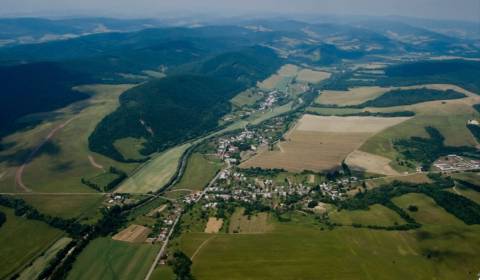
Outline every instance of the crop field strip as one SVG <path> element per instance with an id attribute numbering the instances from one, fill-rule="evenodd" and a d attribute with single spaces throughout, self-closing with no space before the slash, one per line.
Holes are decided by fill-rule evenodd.
<path id="1" fill-rule="evenodd" d="M 408 120 L 408 118 L 387 118 L 365 117 L 325 117 L 308 115 L 304 115 L 294 128 L 285 136 L 286 141 L 279 143 L 277 150 L 263 152 L 242 164 L 241 167 L 245 168 L 252 167 L 275 168 L 283 168 L 290 171 L 315 170 L 315 171 L 328 170 L 339 165 L 345 157 L 360 146 L 365 141 L 370 137 L 384 129 L 402 122 Z"/>

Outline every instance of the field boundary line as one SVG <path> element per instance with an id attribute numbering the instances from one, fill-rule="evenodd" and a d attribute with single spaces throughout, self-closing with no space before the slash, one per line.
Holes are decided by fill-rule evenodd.
<path id="1" fill-rule="evenodd" d="M 214 235 L 210 237 L 201 243 L 194 253 L 192 255 L 190 258 L 193 262 L 193 260 L 195 257 L 200 251 L 208 242 L 216 237 L 215 235 Z"/>

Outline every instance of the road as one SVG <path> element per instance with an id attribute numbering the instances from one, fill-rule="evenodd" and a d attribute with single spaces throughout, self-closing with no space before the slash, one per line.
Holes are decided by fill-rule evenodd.
<path id="1" fill-rule="evenodd" d="M 181 213 L 176 219 L 170 230 L 170 231 L 161 248 L 157 255 L 148 272 L 144 280 L 149 280 L 158 263 L 163 256 L 170 240 L 170 238 L 176 226 L 182 215 Z M 209 183 L 207 187 L 211 187 L 219 177 L 221 173 L 231 168 L 230 164 L 228 164 L 228 166 L 220 171 L 216 175 Z M 199 197 L 196 199 L 194 203 L 196 203 L 204 196 L 206 192 L 206 187 L 201 193 Z"/>
<path id="2" fill-rule="evenodd" d="M 16 185 L 25 192 L 31 192 L 32 190 L 27 187 L 23 182 L 22 177 L 24 171 L 30 162 L 39 151 L 50 139 L 54 137 L 56 133 L 62 129 L 77 117 L 72 117 L 65 122 L 59 125 L 50 131 L 48 135 L 44 138 L 40 144 L 35 147 L 21 166 L 16 170 L 15 179 Z"/>

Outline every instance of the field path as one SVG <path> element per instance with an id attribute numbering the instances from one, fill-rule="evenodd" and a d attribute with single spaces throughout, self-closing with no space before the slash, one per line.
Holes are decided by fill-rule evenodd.
<path id="1" fill-rule="evenodd" d="M 214 235 L 210 237 L 200 244 L 200 245 L 192 255 L 190 259 L 193 261 L 193 260 L 195 257 L 200 251 L 208 242 L 214 238 L 215 238 L 215 235 Z"/>
<path id="2" fill-rule="evenodd" d="M 97 163 L 93 157 L 94 156 L 88 155 L 88 157 L 90 164 L 94 167 L 98 169 L 102 169 L 103 171 L 104 167 L 101 164 Z"/>
<path id="3" fill-rule="evenodd" d="M 56 133 L 62 129 L 77 117 L 72 117 L 65 122 L 59 125 L 49 132 L 49 134 L 44 138 L 40 144 L 36 146 L 34 150 L 30 153 L 28 157 L 24 162 L 19 168 L 17 168 L 15 176 L 15 180 L 17 187 L 18 187 L 25 192 L 32 192 L 32 190 L 30 189 L 23 183 L 22 176 L 25 169 L 30 162 L 38 152 L 50 139 L 54 137 Z"/>

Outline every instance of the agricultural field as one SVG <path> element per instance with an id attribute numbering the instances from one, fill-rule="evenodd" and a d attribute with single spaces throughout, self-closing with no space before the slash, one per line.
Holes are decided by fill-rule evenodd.
<path id="1" fill-rule="evenodd" d="M 26 194 L 24 195 L 18 195 L 30 205 L 37 209 L 42 213 L 67 219 L 72 218 L 77 218 L 88 219 L 90 215 L 94 215 L 100 207 L 105 195 L 98 194 L 60 195 Z"/>
<path id="2" fill-rule="evenodd" d="M 217 233 L 219 232 L 223 225 L 223 219 L 221 218 L 217 218 L 211 217 L 209 218 L 204 231 L 206 233 Z"/>
<path id="3" fill-rule="evenodd" d="M 305 170 L 322 171 L 328 170 L 336 167 L 353 151 L 360 147 L 369 137 L 387 128 L 408 120 L 408 118 L 347 117 L 328 117 L 308 115 L 304 115 L 293 129 L 285 135 L 285 141 L 280 142 L 277 149 L 273 151 L 265 151 L 240 165 L 244 168 L 252 167 L 275 168 L 282 168 L 291 171 L 301 171 Z"/>
<path id="4" fill-rule="evenodd" d="M 249 216 L 244 215 L 244 209 L 238 208 L 232 215 L 229 219 L 229 226 L 228 233 L 241 233 L 256 234 L 269 232 L 274 228 L 270 221 L 270 213 L 259 213 Z"/>
<path id="5" fill-rule="evenodd" d="M 310 218 L 292 214 L 292 221 L 284 223 L 275 222 L 273 231 L 260 234 L 222 234 L 210 239 L 209 235 L 202 233 L 186 233 L 182 235 L 180 242 L 182 250 L 188 255 L 193 254 L 202 243 L 208 240 L 197 253 L 193 262 L 193 274 L 196 279 L 219 279 L 228 274 L 230 279 L 316 279 L 320 278 L 333 279 L 432 279 L 463 279 L 476 270 L 479 259 L 476 250 L 480 245 L 479 227 L 473 226 L 463 234 L 463 245 L 468 239 L 470 246 L 449 246 L 450 242 L 460 241 L 460 237 L 448 237 L 448 232 L 459 232 L 466 228 L 424 229 L 427 231 L 393 231 L 362 229 L 343 227 L 325 231 Z M 427 253 L 439 251 L 438 257 L 428 258 Z M 449 258 L 442 259 L 443 254 L 448 254 Z"/>
<path id="6" fill-rule="evenodd" d="M 249 106 L 253 105 L 254 104 L 264 96 L 253 89 L 249 89 L 247 90 L 242 92 L 235 96 L 231 101 L 232 104 L 238 107 Z"/>
<path id="7" fill-rule="evenodd" d="M 0 279 L 8 278 L 28 265 L 32 260 L 50 247 L 60 238 L 65 234 L 61 231 L 53 228 L 42 222 L 30 220 L 23 217 L 18 217 L 14 215 L 13 210 L 0 206 L 0 211 L 6 214 L 6 222 L 0 228 L 0 260 Z"/>
<path id="8" fill-rule="evenodd" d="M 89 86 L 76 87 L 77 91 L 86 92 L 92 96 L 88 99 L 74 103 L 64 108 L 41 116 L 41 123 L 33 128 L 11 134 L 3 139 L 3 144 L 14 143 L 8 150 L 0 152 L 0 173 L 6 172 L 0 181 L 0 190 L 6 192 L 16 192 L 32 190 L 38 192 L 92 192 L 92 190 L 81 183 L 81 177 L 90 177 L 102 172 L 104 168 L 114 166 L 127 172 L 132 170 L 137 164 L 119 163 L 101 155 L 90 152 L 88 148 L 88 138 L 98 122 L 118 106 L 118 97 L 132 85 L 93 85 Z M 28 157 L 38 146 L 40 148 L 33 159 L 21 168 L 22 165 Z M 50 137 L 48 141 L 44 141 L 44 137 Z M 23 183 L 23 187 L 19 187 L 19 182 Z"/>
<path id="9" fill-rule="evenodd" d="M 121 153 L 123 157 L 127 159 L 140 160 L 144 159 L 145 157 L 144 155 L 140 154 L 140 150 L 143 148 L 143 144 L 146 143 L 146 140 L 142 138 L 139 139 L 131 137 L 127 137 L 127 138 L 120 139 L 115 141 L 114 143 L 114 147 Z"/>
<path id="10" fill-rule="evenodd" d="M 355 105 L 360 104 L 366 101 L 374 99 L 382 95 L 391 89 L 387 88 L 375 86 L 370 87 L 360 87 L 352 88 L 347 91 L 334 91 L 330 90 L 322 91 L 316 101 L 317 104 L 344 106 Z"/>
<path id="11" fill-rule="evenodd" d="M 282 89 L 287 85 L 288 85 L 293 78 L 298 74 L 299 68 L 299 67 L 291 64 L 287 64 L 287 65 L 282 66 L 278 72 L 260 83 L 256 84 L 260 89 L 267 90 Z"/>
<path id="12" fill-rule="evenodd" d="M 379 204 L 374 205 L 370 206 L 368 210 L 357 210 L 351 211 L 347 210 L 337 211 L 333 211 L 329 212 L 329 217 L 332 222 L 344 225 L 348 225 L 359 224 L 367 226 L 369 225 L 380 226 L 387 226 L 400 225 L 406 222 L 395 212 Z"/>
<path id="13" fill-rule="evenodd" d="M 198 190 L 202 190 L 210 181 L 221 168 L 222 164 L 219 160 L 209 158 L 205 155 L 198 153 L 193 153 L 188 159 L 186 168 L 182 177 L 178 183 L 172 189 L 181 189 Z"/>
<path id="14" fill-rule="evenodd" d="M 315 84 L 327 79 L 330 78 L 331 74 L 327 72 L 323 71 L 317 71 L 309 69 L 303 69 L 298 72 L 296 79 L 298 81 L 310 83 Z"/>
<path id="15" fill-rule="evenodd" d="M 352 170 L 362 171 L 377 174 L 394 176 L 392 175 L 399 175 L 399 172 L 393 169 L 390 165 L 391 160 L 387 158 L 380 156 L 357 150 L 355 150 L 346 157 L 345 162 Z"/>
<path id="16" fill-rule="evenodd" d="M 437 205 L 433 199 L 423 194 L 410 193 L 399 197 L 394 198 L 392 201 L 397 205 L 405 210 L 418 222 L 425 225 L 440 225 L 442 226 L 453 225 L 455 226 L 464 225 L 464 223 L 451 214 L 447 212 L 442 208 Z M 418 211 L 409 211 L 408 208 L 413 205 L 418 207 Z"/>
<path id="17" fill-rule="evenodd" d="M 413 136 L 429 137 L 424 128 L 428 126 L 432 126 L 439 130 L 441 134 L 445 137 L 445 145 L 452 146 L 474 146 L 478 144 L 466 126 L 468 120 L 479 116 L 472 106 L 480 102 L 480 96 L 474 94 L 456 86 L 448 85 L 429 85 L 428 88 L 445 90 L 452 89 L 468 96 L 462 99 L 443 101 L 434 101 L 411 105 L 382 108 L 381 112 L 396 111 L 412 111 L 416 113 L 414 117 L 398 125 L 389 128 L 367 140 L 360 150 L 393 159 L 397 158 L 398 154 L 393 147 L 392 140 L 395 139 L 409 138 Z M 392 167 L 396 169 L 399 167 L 394 165 Z"/>
<path id="18" fill-rule="evenodd" d="M 151 229 L 143 226 L 132 224 L 125 229 L 116 234 L 111 238 L 114 240 L 127 242 L 134 243 L 140 243 L 145 242 L 146 239 L 151 231 Z"/>
<path id="19" fill-rule="evenodd" d="M 36 279 L 47 265 L 55 256 L 58 252 L 67 246 L 73 239 L 67 237 L 63 237 L 56 242 L 47 250 L 33 262 L 31 266 L 28 267 L 24 270 L 22 272 L 18 278 L 20 280 L 25 280 Z"/>
<path id="20" fill-rule="evenodd" d="M 144 244 L 137 244 L 113 240 L 107 237 L 96 239 L 89 244 L 79 256 L 67 278 L 68 280 L 81 279 L 86 279 L 90 280 L 101 279 L 143 279 L 145 276 L 159 249 L 158 245 Z"/>
<path id="21" fill-rule="evenodd" d="M 154 157 L 143 165 L 141 169 L 140 169 L 125 181 L 116 189 L 116 192 L 141 193 L 153 192 L 162 188 L 175 174 L 183 154 L 192 144 L 185 144 L 170 149 Z"/>

